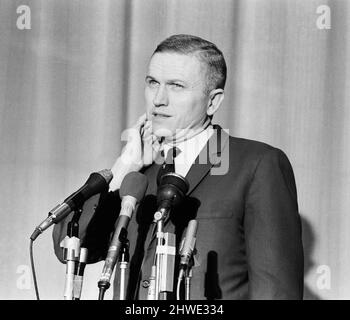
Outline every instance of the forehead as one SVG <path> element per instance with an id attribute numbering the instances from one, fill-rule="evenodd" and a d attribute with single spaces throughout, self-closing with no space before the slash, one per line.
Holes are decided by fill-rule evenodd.
<path id="1" fill-rule="evenodd" d="M 156 52 L 152 57 L 149 64 L 148 69 L 148 75 L 150 76 L 167 79 L 177 79 L 186 81 L 204 79 L 206 69 L 203 63 L 200 62 L 198 58 L 194 55 L 188 55 L 176 53 L 168 52 Z"/>

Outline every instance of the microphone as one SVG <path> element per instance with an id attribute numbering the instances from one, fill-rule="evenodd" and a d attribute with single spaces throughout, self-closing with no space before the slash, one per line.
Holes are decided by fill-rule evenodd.
<path id="1" fill-rule="evenodd" d="M 196 234 L 198 225 L 197 221 L 193 219 L 189 221 L 184 239 L 183 239 L 180 250 L 180 262 L 176 293 L 177 300 L 180 300 L 180 289 L 181 284 L 186 272 L 185 285 L 185 292 L 186 300 L 190 300 L 190 279 L 192 276 L 192 263 L 191 259 L 194 251 L 196 239 Z"/>
<path id="2" fill-rule="evenodd" d="M 165 174 L 161 177 L 159 185 L 157 191 L 157 203 L 158 207 L 157 211 L 154 216 L 156 221 L 164 219 L 167 219 L 172 208 L 178 207 L 184 199 L 189 189 L 189 183 L 185 178 L 178 174 L 170 172 L 170 173 Z"/>
<path id="3" fill-rule="evenodd" d="M 127 229 L 128 225 L 136 206 L 136 204 L 142 200 L 146 191 L 148 184 L 148 180 L 144 174 L 137 172 L 130 172 L 123 179 L 119 192 L 120 196 L 122 200 L 121 205 L 121 210 L 118 219 L 117 219 L 115 231 L 109 247 L 100 279 L 97 286 L 100 288 L 100 299 L 102 299 L 105 290 L 109 288 L 110 284 L 110 279 L 117 261 L 122 244 L 120 240 L 120 234 L 123 228 Z"/>
<path id="4" fill-rule="evenodd" d="M 109 184 L 113 177 L 111 170 L 105 169 L 98 172 L 92 173 L 82 187 L 67 198 L 63 202 L 52 209 L 49 213 L 48 217 L 39 225 L 35 229 L 30 238 L 33 241 L 44 231 L 52 225 L 58 223 L 60 221 L 73 211 L 80 208 L 84 203 L 88 199 L 94 195 L 102 192 L 107 190 Z"/>
<path id="5" fill-rule="evenodd" d="M 185 237 L 182 244 L 180 251 L 180 271 L 179 278 L 183 278 L 183 273 L 189 266 L 190 260 L 192 256 L 195 246 L 196 239 L 196 235 L 198 224 L 197 220 L 190 220 L 186 231 Z"/>
<path id="6" fill-rule="evenodd" d="M 74 296 L 74 283 L 76 263 L 79 261 L 80 249 L 80 239 L 74 236 L 70 237 L 67 236 L 64 240 L 64 253 L 66 264 L 66 273 L 64 291 L 64 300 L 72 300 Z"/>
<path id="7" fill-rule="evenodd" d="M 79 262 L 75 265 L 74 275 L 73 286 L 73 299 L 76 300 L 80 300 L 81 295 L 82 291 L 84 272 L 87 261 L 88 253 L 88 249 L 83 247 L 80 250 Z"/>

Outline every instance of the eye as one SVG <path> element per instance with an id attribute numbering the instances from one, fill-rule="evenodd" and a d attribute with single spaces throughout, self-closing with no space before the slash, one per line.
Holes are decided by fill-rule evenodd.
<path id="1" fill-rule="evenodd" d="M 172 88 L 178 89 L 182 89 L 185 87 L 181 84 L 177 83 L 172 83 L 170 84 Z"/>
<path id="2" fill-rule="evenodd" d="M 158 82 L 156 80 L 152 79 L 146 79 L 146 82 L 149 87 L 154 87 L 158 86 Z"/>

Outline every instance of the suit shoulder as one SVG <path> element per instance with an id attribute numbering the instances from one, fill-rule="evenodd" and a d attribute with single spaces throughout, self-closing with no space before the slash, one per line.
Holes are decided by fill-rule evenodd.
<path id="1" fill-rule="evenodd" d="M 284 163 L 288 165 L 291 165 L 288 157 L 283 150 L 280 149 L 266 143 L 254 140 L 247 139 L 243 138 L 230 136 L 229 139 L 229 151 L 230 157 L 237 158 L 238 157 L 241 161 L 253 163 L 257 164 L 263 159 L 277 163 Z"/>
<path id="2" fill-rule="evenodd" d="M 261 157 L 268 153 L 283 152 L 283 151 L 273 146 L 263 142 L 237 137 L 230 136 L 229 142 L 230 146 L 230 149 L 232 149 L 232 152 L 239 152 L 244 153 L 248 155 L 259 157 Z"/>
<path id="3" fill-rule="evenodd" d="M 280 149 L 263 142 L 230 136 L 229 150 L 230 159 L 235 159 L 247 165 L 251 164 L 254 172 L 259 165 L 263 164 L 271 166 L 278 167 L 282 168 L 283 170 L 292 171 L 292 165 L 288 157 L 283 150 Z"/>

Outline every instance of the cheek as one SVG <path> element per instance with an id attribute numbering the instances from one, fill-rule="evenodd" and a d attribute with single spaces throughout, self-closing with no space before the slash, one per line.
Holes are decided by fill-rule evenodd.
<path id="1" fill-rule="evenodd" d="M 176 118 L 176 123 L 180 125 L 185 125 L 189 120 L 192 116 L 190 111 L 186 109 L 188 111 L 184 112 L 184 109 L 183 109 L 178 112 L 177 111 Z"/>
<path id="2" fill-rule="evenodd" d="M 189 98 L 180 99 L 176 100 L 176 106 L 174 103 L 174 108 L 176 111 L 178 121 L 184 122 L 188 122 L 198 118 L 204 113 L 206 113 L 205 102 L 202 100 L 189 97 Z"/>

